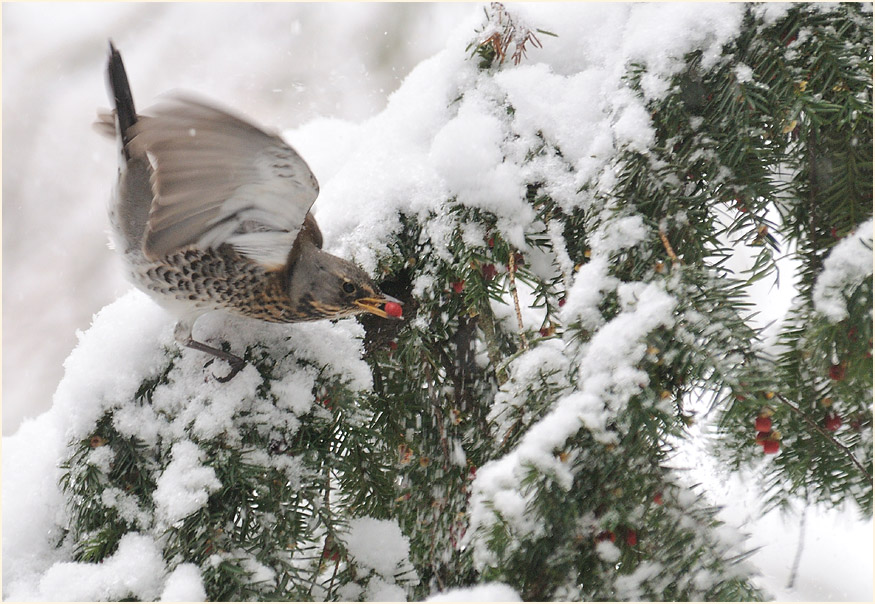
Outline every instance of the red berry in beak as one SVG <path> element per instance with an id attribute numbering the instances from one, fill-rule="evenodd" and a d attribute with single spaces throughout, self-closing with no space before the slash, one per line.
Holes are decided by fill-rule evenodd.
<path id="1" fill-rule="evenodd" d="M 398 318 L 402 318 L 402 307 L 398 303 L 394 302 L 387 302 L 384 306 L 384 310 L 386 314 L 392 317 Z"/>

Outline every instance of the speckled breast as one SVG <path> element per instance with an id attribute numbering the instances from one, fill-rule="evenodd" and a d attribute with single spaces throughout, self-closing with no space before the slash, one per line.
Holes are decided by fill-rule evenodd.
<path id="1" fill-rule="evenodd" d="M 169 310 L 177 315 L 192 314 L 214 310 L 223 310 L 266 321 L 287 323 L 296 321 L 290 299 L 283 288 L 281 272 L 268 272 L 260 265 L 241 256 L 227 245 L 218 249 L 208 250 L 189 248 L 169 255 L 157 262 L 148 261 L 141 253 L 130 253 L 126 256 L 133 281 Z"/>

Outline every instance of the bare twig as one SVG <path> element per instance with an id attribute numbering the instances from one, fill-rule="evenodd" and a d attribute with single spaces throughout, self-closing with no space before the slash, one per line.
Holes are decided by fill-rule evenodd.
<path id="1" fill-rule="evenodd" d="M 818 424 L 806 414 L 797 406 L 791 402 L 785 397 L 779 393 L 775 393 L 776 397 L 790 408 L 819 433 L 828 440 L 845 453 L 848 457 L 870 482 L 872 481 L 872 476 L 860 461 L 856 459 L 852 451 L 846 446 L 841 443 L 829 432 L 824 428 Z"/>
<path id="2" fill-rule="evenodd" d="M 682 264 L 681 260 L 679 258 L 673 249 L 669 241 L 666 233 L 663 227 L 659 227 L 659 235 L 662 242 L 667 253 L 672 261 L 673 265 Z"/>
<path id="3" fill-rule="evenodd" d="M 516 21 L 511 17 L 502 3 L 498 2 L 491 2 L 491 8 L 497 16 L 497 25 L 502 29 L 492 33 L 479 43 L 478 47 L 491 45 L 499 64 L 503 64 L 512 43 L 514 48 L 511 58 L 514 64 L 518 65 L 526 54 L 526 45 L 530 44 L 537 48 L 542 48 L 541 43 L 534 31 Z"/>
<path id="4" fill-rule="evenodd" d="M 509 288 L 513 299 L 523 350 L 528 350 L 528 343 L 525 334 L 524 326 L 521 314 L 521 310 L 515 280 L 516 265 L 515 256 L 515 251 L 512 247 L 509 254 L 509 261 L 508 265 L 509 271 Z"/>

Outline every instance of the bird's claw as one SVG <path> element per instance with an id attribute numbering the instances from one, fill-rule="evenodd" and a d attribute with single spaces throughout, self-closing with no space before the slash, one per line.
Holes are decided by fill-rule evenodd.
<path id="1" fill-rule="evenodd" d="M 238 357 L 235 357 L 231 359 L 226 359 L 231 368 L 230 372 L 224 377 L 220 377 L 213 374 L 214 378 L 221 383 L 225 383 L 229 381 L 241 371 L 246 364 L 244 360 Z"/>

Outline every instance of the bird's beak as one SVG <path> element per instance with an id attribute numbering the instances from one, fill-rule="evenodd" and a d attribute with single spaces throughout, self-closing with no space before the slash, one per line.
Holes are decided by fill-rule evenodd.
<path id="1" fill-rule="evenodd" d="M 381 297 L 374 297 L 362 298 L 355 300 L 354 304 L 363 310 L 383 318 L 401 318 L 395 316 L 389 315 L 383 308 L 385 304 L 391 302 L 400 305 L 403 303 L 399 300 L 389 295 L 382 294 Z"/>

